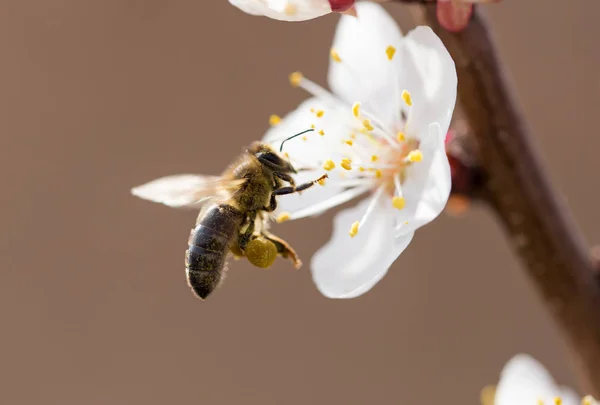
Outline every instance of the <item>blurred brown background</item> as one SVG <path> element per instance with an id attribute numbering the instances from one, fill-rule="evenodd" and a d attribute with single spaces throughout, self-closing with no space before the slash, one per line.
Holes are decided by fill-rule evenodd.
<path id="1" fill-rule="evenodd" d="M 480 387 L 495 382 L 502 366 L 515 352 L 526 351 L 541 359 L 562 383 L 575 384 L 558 331 L 511 253 L 510 244 L 489 212 L 478 207 L 460 219 L 444 216 L 422 230 L 382 282 L 368 294 L 353 300 L 328 300 L 315 291 L 307 265 L 297 273 L 283 260 L 266 272 L 235 262 L 224 284 L 206 303 L 195 299 L 186 284 L 183 263 L 188 233 L 196 216 L 130 197 L 130 187 L 163 175 L 183 172 L 218 173 L 249 142 L 262 137 L 270 113 L 285 114 L 307 95 L 288 87 L 286 74 L 297 69 L 324 85 L 329 49 L 337 15 L 295 25 L 245 15 L 222 0 L 16 0 L 0 2 L 0 173 L 2 184 L 0 250 L 0 404 L 261 404 L 477 404 Z M 590 243 L 600 241 L 598 174 L 600 139 L 596 123 L 600 103 L 598 2 L 585 0 L 507 1 L 487 8 L 503 56 L 557 187 L 562 191 Z M 277 232 L 293 243 L 305 261 L 330 236 L 329 216 L 277 226 Z M 386 7 L 404 23 L 410 23 L 408 11 L 399 4 Z"/>

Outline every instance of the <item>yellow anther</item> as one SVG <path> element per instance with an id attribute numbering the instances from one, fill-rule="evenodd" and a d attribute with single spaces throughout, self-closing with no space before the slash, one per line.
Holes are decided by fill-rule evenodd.
<path id="1" fill-rule="evenodd" d="M 324 113 L 324 111 L 323 110 L 320 110 L 316 111 L 316 116 L 319 118 L 323 117 Z"/>
<path id="2" fill-rule="evenodd" d="M 595 405 L 596 403 L 595 399 L 590 395 L 587 395 L 583 397 L 581 401 L 581 405 Z"/>
<path id="3" fill-rule="evenodd" d="M 353 144 L 353 141 L 351 140 L 344 140 L 344 143 L 350 146 L 354 145 Z"/>
<path id="4" fill-rule="evenodd" d="M 286 4 L 284 7 L 284 13 L 287 15 L 291 16 L 296 14 L 297 12 L 297 6 L 294 4 L 290 3 L 286 3 Z"/>
<path id="5" fill-rule="evenodd" d="M 562 398 L 560 397 L 555 397 L 554 400 L 554 404 L 557 405 L 562 405 Z"/>
<path id="6" fill-rule="evenodd" d="M 326 181 L 326 178 L 324 177 L 320 179 L 317 182 L 319 185 L 324 186 Z"/>
<path id="7" fill-rule="evenodd" d="M 315 112 L 315 109 L 314 108 L 310 108 L 310 112 L 313 113 Z"/>
<path id="8" fill-rule="evenodd" d="M 405 207 L 406 203 L 405 198 L 397 196 L 396 196 L 392 198 L 392 203 L 393 207 L 399 210 L 401 210 Z"/>
<path id="9" fill-rule="evenodd" d="M 290 214 L 287 212 L 283 212 L 276 218 L 276 222 L 280 223 L 283 222 L 284 222 L 290 219 Z"/>
<path id="10" fill-rule="evenodd" d="M 347 158 L 343 158 L 340 164 L 345 170 L 351 170 L 351 159 Z"/>
<path id="11" fill-rule="evenodd" d="M 402 94 L 402 98 L 404 101 L 408 106 L 412 106 L 413 102 L 412 103 L 412 98 L 411 94 L 407 90 L 403 90 Z"/>
<path id="12" fill-rule="evenodd" d="M 536 401 L 536 405 L 544 405 L 544 403 L 542 399 L 539 399 Z"/>
<path id="13" fill-rule="evenodd" d="M 323 168 L 328 171 L 333 170 L 335 167 L 335 163 L 331 160 L 326 160 L 323 164 Z"/>
<path id="14" fill-rule="evenodd" d="M 360 172 L 364 172 L 366 169 L 364 167 L 360 166 L 359 169 Z"/>
<path id="15" fill-rule="evenodd" d="M 333 48 L 331 48 L 330 53 L 331 58 L 336 62 L 342 62 L 342 60 L 339 55 L 337 51 Z"/>
<path id="16" fill-rule="evenodd" d="M 274 114 L 269 117 L 269 123 L 271 126 L 275 126 L 278 125 L 281 121 L 281 117 L 280 117 L 277 115 Z"/>
<path id="17" fill-rule="evenodd" d="M 326 135 L 325 134 L 323 130 L 320 130 L 318 133 L 322 136 Z"/>
<path id="18" fill-rule="evenodd" d="M 350 137 L 354 140 L 356 139 L 356 134 L 352 133 L 351 135 L 350 133 Z"/>
<path id="19" fill-rule="evenodd" d="M 496 388 L 494 385 L 488 385 L 483 388 L 480 393 L 480 404 L 483 405 L 494 405 L 495 400 Z"/>
<path id="20" fill-rule="evenodd" d="M 302 136 L 302 140 L 307 141 L 307 137 L 306 136 Z"/>
<path id="21" fill-rule="evenodd" d="M 381 171 L 382 170 L 376 169 L 375 172 L 375 177 L 377 178 L 381 178 L 383 175 Z"/>
<path id="22" fill-rule="evenodd" d="M 421 151 L 417 149 L 412 151 L 408 154 L 408 160 L 411 162 L 419 162 L 422 160 L 423 156 L 422 152 Z"/>
<path id="23" fill-rule="evenodd" d="M 354 116 L 354 117 L 358 118 L 360 114 L 360 109 L 361 103 L 359 102 L 357 102 L 353 104 L 352 108 L 352 112 Z"/>
<path id="24" fill-rule="evenodd" d="M 396 48 L 390 45 L 390 46 L 387 47 L 385 52 L 386 52 L 389 61 L 390 59 L 390 62 L 393 58 L 396 52 Z"/>
<path id="25" fill-rule="evenodd" d="M 401 142 L 405 141 L 406 138 L 404 133 L 402 132 L 398 132 L 397 136 L 397 140 Z"/>
<path id="26" fill-rule="evenodd" d="M 368 119 L 364 119 L 362 123 L 364 127 L 367 131 L 373 131 L 374 129 L 374 127 L 372 125 L 370 120 Z"/>
<path id="27" fill-rule="evenodd" d="M 362 127 L 358 130 L 359 132 L 359 133 L 363 134 L 367 134 L 368 132 L 366 128 Z"/>
<path id="28" fill-rule="evenodd" d="M 302 73 L 298 72 L 293 72 L 293 73 L 289 75 L 289 80 L 292 87 L 296 87 L 300 86 L 303 77 Z"/>
<path id="29" fill-rule="evenodd" d="M 289 153 L 287 152 L 285 152 L 284 155 L 286 158 L 289 158 Z"/>
<path id="30" fill-rule="evenodd" d="M 313 124 L 311 124 L 311 129 L 315 129 L 315 125 Z"/>
<path id="31" fill-rule="evenodd" d="M 349 234 L 351 237 L 355 237 L 357 235 L 359 228 L 359 222 L 357 221 L 352 224 L 350 229 Z"/>
<path id="32" fill-rule="evenodd" d="M 376 155 L 372 155 L 371 157 L 371 161 L 374 162 L 375 162 L 380 158 Z"/>

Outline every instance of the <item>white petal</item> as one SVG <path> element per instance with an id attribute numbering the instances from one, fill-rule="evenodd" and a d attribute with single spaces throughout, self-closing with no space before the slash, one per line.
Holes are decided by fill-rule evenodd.
<path id="1" fill-rule="evenodd" d="M 420 149 L 423 155 L 422 161 L 413 163 L 411 167 L 407 168 L 405 181 L 402 188 L 406 204 L 405 208 L 396 214 L 398 222 L 408 221 L 407 225 L 403 225 L 400 233 L 411 232 L 435 219 L 443 210 L 448 200 L 451 189 L 451 178 L 450 167 L 445 149 L 444 136 L 438 123 L 429 125 L 429 135 L 421 142 Z"/>
<path id="2" fill-rule="evenodd" d="M 332 208 L 343 204 L 353 199 L 358 197 L 369 190 L 369 186 L 352 187 L 346 190 L 342 190 L 336 187 L 332 187 L 328 190 L 320 191 L 320 194 L 307 198 L 298 193 L 290 195 L 288 199 L 284 199 L 282 204 L 278 207 L 278 211 L 288 212 L 293 220 L 319 215 Z"/>
<path id="3" fill-rule="evenodd" d="M 361 219 L 371 200 L 367 198 L 354 207 L 343 211 L 335 217 L 332 239 L 314 255 L 311 262 L 311 269 L 314 281 L 321 294 L 331 298 L 352 298 L 363 294 L 369 290 L 386 274 L 389 267 L 412 240 L 413 233 L 406 234 L 399 238 L 394 237 L 393 213 L 389 207 L 378 207 L 353 239 L 349 234 L 352 223 Z"/>
<path id="4" fill-rule="evenodd" d="M 409 122 L 407 132 L 414 136 L 427 135 L 427 126 L 433 122 L 439 122 L 443 134 L 447 133 L 456 101 L 457 85 L 457 76 L 454 62 L 440 39 L 429 27 L 421 26 L 409 32 L 404 39 L 402 49 L 398 56 L 401 60 L 402 68 L 401 90 L 407 90 L 411 93 L 413 102 L 409 116 Z"/>
<path id="5" fill-rule="evenodd" d="M 301 21 L 315 18 L 326 14 L 331 13 L 331 7 L 328 0 L 229 0 L 230 3 L 246 13 L 254 15 L 262 15 L 273 19 L 285 21 Z"/>
<path id="6" fill-rule="evenodd" d="M 553 398 L 564 392 L 556 386 L 551 376 L 548 372 L 539 362 L 529 355 L 523 354 L 519 354 L 514 357 L 507 363 L 502 372 L 500 380 L 497 386 L 495 400 L 495 405 L 523 405 L 536 404 L 539 399 L 546 403 L 553 403 Z M 567 396 L 563 400 L 565 405 L 577 405 L 578 399 L 571 394 L 567 393 Z"/>
<path id="7" fill-rule="evenodd" d="M 398 49 L 402 41 L 402 35 L 395 21 L 380 5 L 369 2 L 360 2 L 355 5 L 359 17 L 345 16 L 341 17 L 336 30 L 333 46 L 340 56 L 342 62 L 331 61 L 328 75 L 329 85 L 333 92 L 338 95 L 348 103 L 360 102 L 387 125 L 391 124 L 391 119 L 398 106 L 395 100 L 394 77 L 398 75 L 398 63 L 397 56 L 391 61 L 387 59 L 386 48 L 391 45 Z"/>

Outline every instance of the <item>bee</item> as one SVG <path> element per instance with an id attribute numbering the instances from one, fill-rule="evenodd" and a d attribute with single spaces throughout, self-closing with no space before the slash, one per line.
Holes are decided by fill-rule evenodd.
<path id="1" fill-rule="evenodd" d="M 261 142 L 254 142 L 219 176 L 186 174 L 163 177 L 131 189 L 132 194 L 140 198 L 176 208 L 191 208 L 200 209 L 195 226 L 191 232 L 185 257 L 187 281 L 194 293 L 204 301 L 220 284 L 227 267 L 227 259 L 230 254 L 238 258 L 245 257 L 257 267 L 270 267 L 278 255 L 291 260 L 296 269 L 302 265 L 296 253 L 288 243 L 268 231 L 268 223 L 272 213 L 277 207 L 277 197 L 302 191 L 327 178 L 326 174 L 313 181 L 297 185 L 291 175 L 298 172 L 291 164 L 269 146 Z M 283 140 L 280 153 L 285 142 L 312 130 L 307 130 Z"/>

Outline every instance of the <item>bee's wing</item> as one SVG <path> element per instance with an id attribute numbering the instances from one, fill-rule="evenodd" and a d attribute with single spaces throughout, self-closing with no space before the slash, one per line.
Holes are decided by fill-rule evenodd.
<path id="1" fill-rule="evenodd" d="M 244 183 L 245 180 L 237 180 L 226 179 L 216 176 L 209 176 L 190 174 L 181 174 L 162 177 L 145 184 L 132 188 L 131 193 L 140 198 L 172 207 L 177 208 L 200 208 L 206 200 L 219 195 L 228 190 L 234 189 Z"/>

